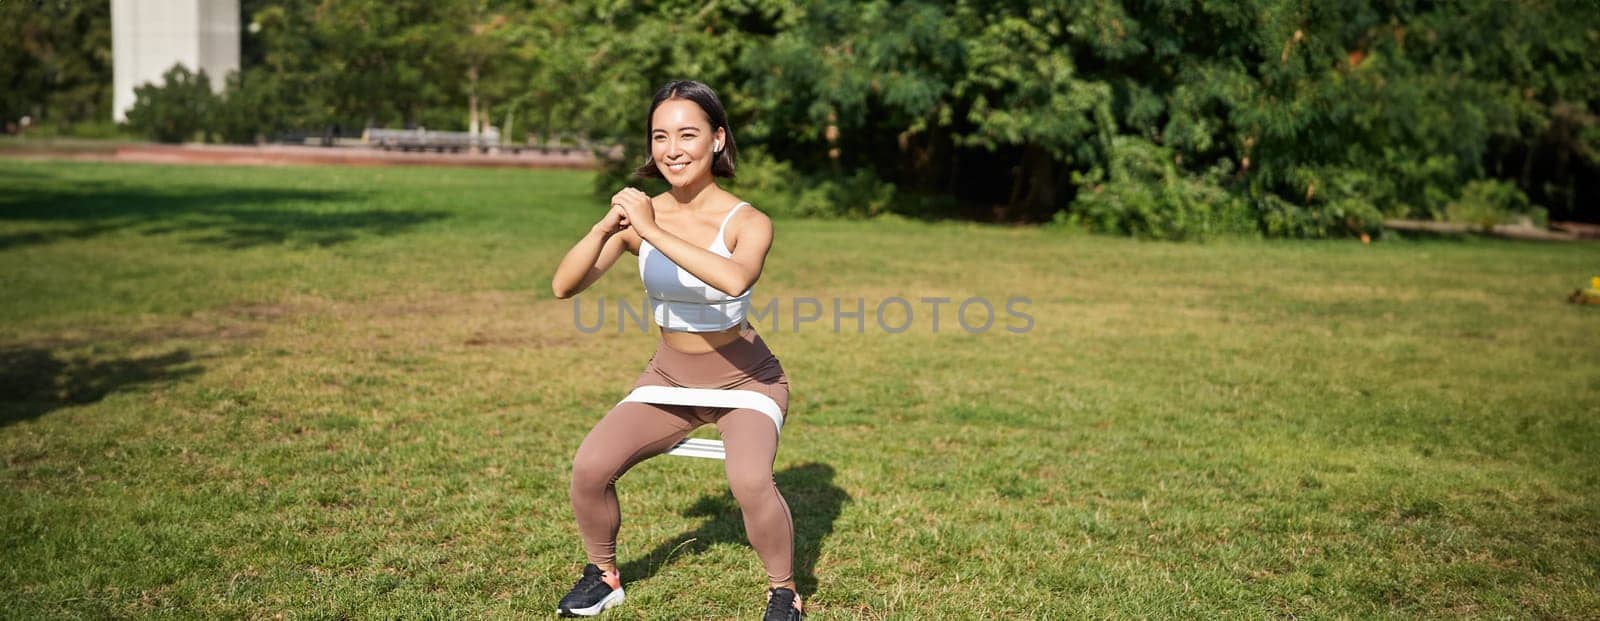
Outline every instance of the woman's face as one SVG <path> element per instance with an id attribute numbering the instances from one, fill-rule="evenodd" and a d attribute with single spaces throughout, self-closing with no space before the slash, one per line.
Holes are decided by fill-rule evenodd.
<path id="1" fill-rule="evenodd" d="M 661 103 L 652 114 L 651 154 L 658 168 L 668 182 L 675 186 L 687 185 L 702 175 L 710 176 L 715 144 L 722 140 L 723 132 L 719 129 L 713 133 L 707 114 L 693 101 L 681 99 L 670 99 Z"/>

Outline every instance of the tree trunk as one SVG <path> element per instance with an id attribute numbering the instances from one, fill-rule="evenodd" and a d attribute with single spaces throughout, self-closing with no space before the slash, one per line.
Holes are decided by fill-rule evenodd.
<path id="1" fill-rule="evenodd" d="M 480 120 L 479 131 L 481 140 L 479 150 L 482 152 L 491 152 L 492 146 L 487 144 L 488 136 L 488 129 L 493 127 L 490 103 L 486 97 L 480 100 L 480 111 L 478 116 Z"/>
<path id="2" fill-rule="evenodd" d="M 501 128 L 501 135 L 502 141 L 512 141 L 512 134 L 515 108 L 507 109 Z"/>
<path id="3" fill-rule="evenodd" d="M 1014 169 L 1013 186 L 1009 203 L 994 215 L 1001 220 L 1013 219 L 1020 220 L 1036 214 L 1046 213 L 1055 203 L 1057 196 L 1057 181 L 1054 173 L 1055 163 L 1049 152 L 1034 144 L 1024 145 L 1021 160 Z"/>
<path id="4" fill-rule="evenodd" d="M 475 64 L 468 68 L 467 76 L 468 80 L 469 112 L 468 131 L 471 136 L 473 144 L 477 146 L 480 134 L 479 125 L 479 111 L 477 91 L 478 68 Z"/>

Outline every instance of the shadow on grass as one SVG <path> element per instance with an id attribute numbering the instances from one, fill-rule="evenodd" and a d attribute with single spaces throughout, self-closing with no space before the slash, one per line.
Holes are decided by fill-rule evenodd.
<path id="1" fill-rule="evenodd" d="M 795 529 L 794 568 L 797 585 L 802 598 L 809 598 L 816 590 L 817 583 L 814 571 L 823 540 L 833 532 L 833 525 L 851 498 L 832 482 L 836 471 L 827 464 L 813 462 L 792 467 L 775 474 L 775 480 L 790 509 Z M 748 544 L 739 507 L 730 490 L 720 495 L 702 497 L 684 513 L 689 517 L 710 517 L 706 523 L 657 547 L 647 554 L 623 565 L 619 570 L 631 581 L 649 579 L 669 562 L 690 554 L 699 553 L 718 543 Z"/>
<path id="2" fill-rule="evenodd" d="M 93 403 L 120 389 L 142 384 L 170 381 L 197 374 L 199 369 L 191 365 L 192 357 L 185 349 L 153 356 L 100 360 L 83 357 L 63 357 L 48 349 L 26 346 L 0 346 L 0 428 L 22 421 L 40 417 L 62 407 Z"/>
<path id="3" fill-rule="evenodd" d="M 324 247 L 350 241 L 362 234 L 393 235 L 448 216 L 448 212 L 433 210 L 339 209 L 344 204 L 359 203 L 365 196 L 356 192 L 243 188 L 239 189 L 191 188 L 165 189 L 117 183 L 96 182 L 64 187 L 58 179 L 48 187 L 20 185 L 0 195 L 0 224 L 11 222 L 45 225 L 44 230 L 0 234 L 0 250 L 72 239 L 84 239 L 126 230 L 149 235 L 183 234 L 188 242 L 233 249 L 289 243 Z"/>

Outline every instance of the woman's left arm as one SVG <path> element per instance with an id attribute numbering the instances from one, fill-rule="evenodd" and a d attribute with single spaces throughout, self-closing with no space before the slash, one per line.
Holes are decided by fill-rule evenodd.
<path id="1" fill-rule="evenodd" d="M 619 193 L 617 200 L 629 213 L 630 226 L 642 237 L 678 265 L 706 283 L 727 295 L 736 297 L 743 294 L 753 286 L 760 276 L 773 239 L 773 227 L 769 218 L 753 208 L 735 215 L 734 220 L 742 220 L 738 227 L 737 243 L 731 257 L 726 258 L 688 242 L 656 225 L 650 198 L 635 189 L 636 195 Z M 728 228 L 731 232 L 735 227 L 730 223 Z"/>

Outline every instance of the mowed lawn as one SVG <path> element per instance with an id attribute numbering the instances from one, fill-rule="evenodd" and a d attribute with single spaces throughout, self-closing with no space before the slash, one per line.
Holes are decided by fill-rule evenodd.
<path id="1" fill-rule="evenodd" d="M 1320 618 L 1597 618 L 1600 603 L 1600 307 L 1575 307 L 1564 296 L 1600 273 L 1600 245 L 1433 240 L 1162 243 L 956 222 L 791 220 L 778 217 L 776 244 L 754 296 L 780 313 L 757 324 L 789 373 L 793 396 L 775 474 L 797 521 L 797 574 L 815 619 Z M 0 160 L 0 616 L 8 618 L 545 618 L 576 577 L 584 559 L 566 495 L 571 455 L 587 430 L 623 394 L 650 357 L 657 337 L 615 319 L 616 304 L 642 300 L 633 257 L 579 298 L 587 325 L 601 299 L 611 317 L 598 333 L 579 329 L 572 300 L 553 299 L 548 279 L 560 257 L 602 213 L 589 173 L 416 168 L 190 167 Z M 614 619 L 750 619 L 760 616 L 764 579 L 717 461 L 662 456 L 621 479 L 624 522 L 619 548 L 629 598 Z M 971 297 L 991 301 L 998 315 L 990 329 L 973 334 L 954 321 L 954 305 Z M 822 316 L 794 328 L 798 298 L 818 299 Z M 834 332 L 832 302 L 867 312 Z M 942 298 L 938 331 L 925 298 Z M 968 324 L 982 324 L 982 305 L 970 304 Z"/>

